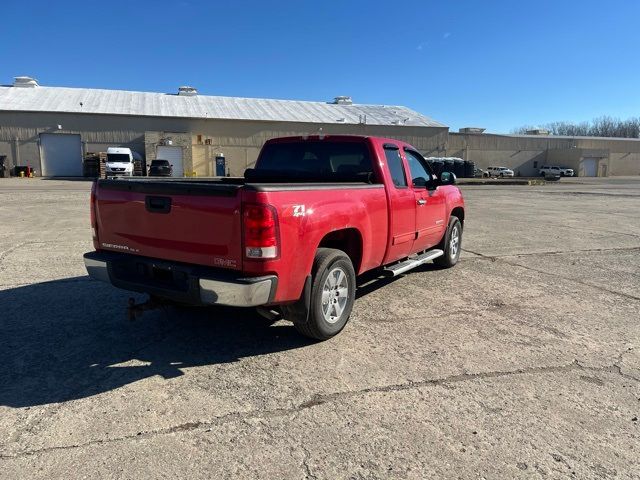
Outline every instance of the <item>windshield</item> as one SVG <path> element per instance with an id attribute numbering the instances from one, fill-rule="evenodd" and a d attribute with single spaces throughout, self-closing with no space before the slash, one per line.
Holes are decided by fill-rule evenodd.
<path id="1" fill-rule="evenodd" d="M 107 154 L 107 162 L 112 163 L 116 162 L 123 163 L 130 163 L 130 158 L 128 154 Z"/>

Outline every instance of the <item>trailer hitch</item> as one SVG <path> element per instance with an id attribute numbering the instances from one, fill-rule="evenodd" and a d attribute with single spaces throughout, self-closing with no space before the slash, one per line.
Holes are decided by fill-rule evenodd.
<path id="1" fill-rule="evenodd" d="M 145 311 L 158 309 L 166 306 L 167 303 L 151 295 L 148 300 L 142 303 L 136 304 L 135 299 L 132 297 L 129 298 L 127 311 L 129 320 L 133 321 L 142 316 Z"/>

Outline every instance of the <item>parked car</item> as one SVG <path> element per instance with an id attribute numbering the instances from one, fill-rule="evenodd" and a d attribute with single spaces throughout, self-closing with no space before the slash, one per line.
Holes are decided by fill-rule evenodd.
<path id="1" fill-rule="evenodd" d="M 506 167 L 501 167 L 492 166 L 488 167 L 487 172 L 489 177 L 498 177 L 502 178 L 507 177 L 514 177 L 514 171 Z"/>
<path id="2" fill-rule="evenodd" d="M 484 170 L 479 168 L 475 168 L 474 171 L 474 177 L 477 178 L 484 178 L 489 176 L 488 172 Z"/>
<path id="3" fill-rule="evenodd" d="M 574 172 L 573 169 L 559 166 L 544 166 L 540 168 L 539 173 L 541 177 L 550 176 L 562 176 L 560 177 L 569 176 L 574 176 Z"/>
<path id="4" fill-rule="evenodd" d="M 264 315 L 276 309 L 304 335 L 323 340 L 338 334 L 347 323 L 355 300 L 356 276 L 375 269 L 392 277 L 431 261 L 443 267 L 453 267 L 459 260 L 465 213 L 463 198 L 452 173 L 443 171 L 437 178 L 421 154 L 410 145 L 397 140 L 358 136 L 314 136 L 273 139 L 265 144 L 253 169 L 247 169 L 243 178 L 182 179 L 162 180 L 143 178 L 98 180 L 92 185 L 91 218 L 95 251 L 84 255 L 88 275 L 127 290 L 148 293 L 154 301 L 194 305 L 225 305 L 261 308 Z"/>
<path id="5" fill-rule="evenodd" d="M 171 177 L 173 174 L 173 166 L 168 160 L 164 160 L 160 159 L 161 160 L 152 160 L 149 169 L 149 176 L 160 176 Z"/>

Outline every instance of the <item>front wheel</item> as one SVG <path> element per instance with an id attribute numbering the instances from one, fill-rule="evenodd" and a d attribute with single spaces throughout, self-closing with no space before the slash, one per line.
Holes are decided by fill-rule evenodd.
<path id="1" fill-rule="evenodd" d="M 444 255 L 435 259 L 434 260 L 434 264 L 448 269 L 458 263 L 461 251 L 462 229 L 462 224 L 458 217 L 452 216 L 449 220 L 448 227 L 444 237 L 441 243 L 438 247 L 444 251 Z"/>
<path id="2" fill-rule="evenodd" d="M 350 316 L 355 299 L 356 275 L 350 258 L 341 250 L 326 248 L 319 248 L 315 257 L 312 275 L 310 304 L 308 317 L 307 321 L 294 321 L 295 328 L 305 336 L 320 340 L 325 340 L 334 336 L 344 328 Z"/>

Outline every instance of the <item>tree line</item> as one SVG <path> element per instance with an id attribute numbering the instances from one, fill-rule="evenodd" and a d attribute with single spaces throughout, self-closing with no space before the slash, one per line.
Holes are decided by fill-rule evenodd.
<path id="1" fill-rule="evenodd" d="M 607 116 L 602 116 L 591 121 L 576 123 L 560 121 L 558 122 L 551 122 L 537 127 L 527 126 L 523 126 L 513 130 L 513 134 L 526 134 L 528 130 L 543 129 L 549 131 L 550 135 L 571 136 L 617 137 L 624 138 L 640 138 L 640 117 L 634 117 L 624 120 Z"/>

